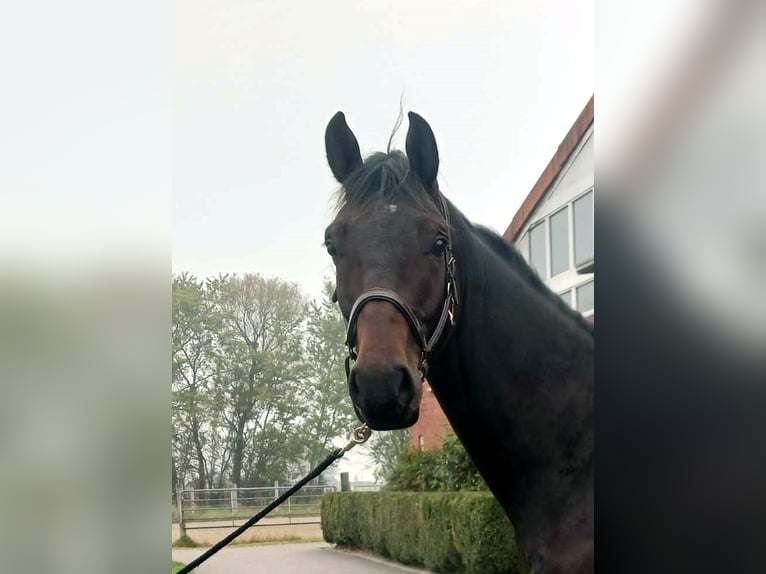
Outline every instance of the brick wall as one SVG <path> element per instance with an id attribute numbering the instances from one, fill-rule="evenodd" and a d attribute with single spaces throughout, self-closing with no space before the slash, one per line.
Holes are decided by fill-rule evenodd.
<path id="1" fill-rule="evenodd" d="M 440 448 L 446 436 L 452 433 L 452 429 L 433 392 L 427 382 L 424 382 L 420 410 L 419 421 L 410 428 L 410 448 L 431 450 Z"/>

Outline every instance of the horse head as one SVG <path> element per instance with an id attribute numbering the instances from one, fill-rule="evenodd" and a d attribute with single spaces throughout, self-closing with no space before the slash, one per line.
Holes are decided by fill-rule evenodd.
<path id="1" fill-rule="evenodd" d="M 325 135 L 326 152 L 331 171 L 341 186 L 337 216 L 325 231 L 325 246 L 335 265 L 337 301 L 348 324 L 347 344 L 354 363 L 348 374 L 349 392 L 359 418 L 377 430 L 405 428 L 417 421 L 428 356 L 444 330 L 446 318 L 454 311 L 454 280 L 447 206 L 439 191 L 436 179 L 439 161 L 435 138 L 429 124 L 415 113 L 409 113 L 410 124 L 406 140 L 406 155 L 398 150 L 374 153 L 363 161 L 356 138 L 348 126 L 342 112 L 338 112 L 328 124 Z"/>

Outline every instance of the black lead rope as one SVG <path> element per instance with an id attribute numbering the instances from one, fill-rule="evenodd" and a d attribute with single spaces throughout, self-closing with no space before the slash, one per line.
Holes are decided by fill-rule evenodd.
<path id="1" fill-rule="evenodd" d="M 346 452 L 358 444 L 364 443 L 370 437 L 371 429 L 364 424 L 354 430 L 352 439 L 343 447 L 337 449 L 331 453 L 302 479 L 275 500 L 271 504 L 254 516 L 191 562 L 179 570 L 177 574 L 188 574 L 223 548 L 281 504 L 311 480 L 319 475 L 337 460 L 343 457 Z"/>

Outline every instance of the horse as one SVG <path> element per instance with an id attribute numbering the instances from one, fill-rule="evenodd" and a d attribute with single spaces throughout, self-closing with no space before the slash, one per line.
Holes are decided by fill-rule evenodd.
<path id="1" fill-rule="evenodd" d="M 488 228 L 471 223 L 441 192 L 437 181 L 439 156 L 433 129 L 420 115 L 410 111 L 405 151 L 374 152 L 363 160 L 359 146 L 341 111 L 329 121 L 325 133 L 326 156 L 332 173 L 340 185 L 335 218 L 326 229 L 324 244 L 337 269 L 335 297 L 347 324 L 349 394 L 358 418 L 376 430 L 407 428 L 417 421 L 425 377 L 455 432 L 514 527 L 522 572 L 580 574 L 594 571 L 593 421 L 594 326 L 547 288 L 514 247 Z"/>

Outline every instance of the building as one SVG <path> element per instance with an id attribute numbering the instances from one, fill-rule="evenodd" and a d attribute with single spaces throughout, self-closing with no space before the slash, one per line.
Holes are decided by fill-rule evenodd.
<path id="1" fill-rule="evenodd" d="M 444 441 L 453 431 L 428 382 L 424 381 L 418 421 L 410 429 L 410 450 L 425 450 L 438 449 Z"/>
<path id="2" fill-rule="evenodd" d="M 558 294 L 590 320 L 594 319 L 594 147 L 593 135 L 594 101 L 592 96 L 563 140 L 547 166 L 525 199 L 503 235 L 504 239 L 515 244 L 526 260 L 544 280 L 550 289 Z"/>
<path id="3" fill-rule="evenodd" d="M 503 235 L 504 239 L 515 244 L 526 260 L 544 280 L 550 289 L 590 320 L 594 322 L 594 144 L 593 139 L 594 99 L 592 96 L 569 130 L 543 172 L 528 194 Z M 410 448 L 415 449 L 434 449 L 439 447 L 452 430 L 429 385 L 425 382 L 419 420 L 410 430 Z"/>

